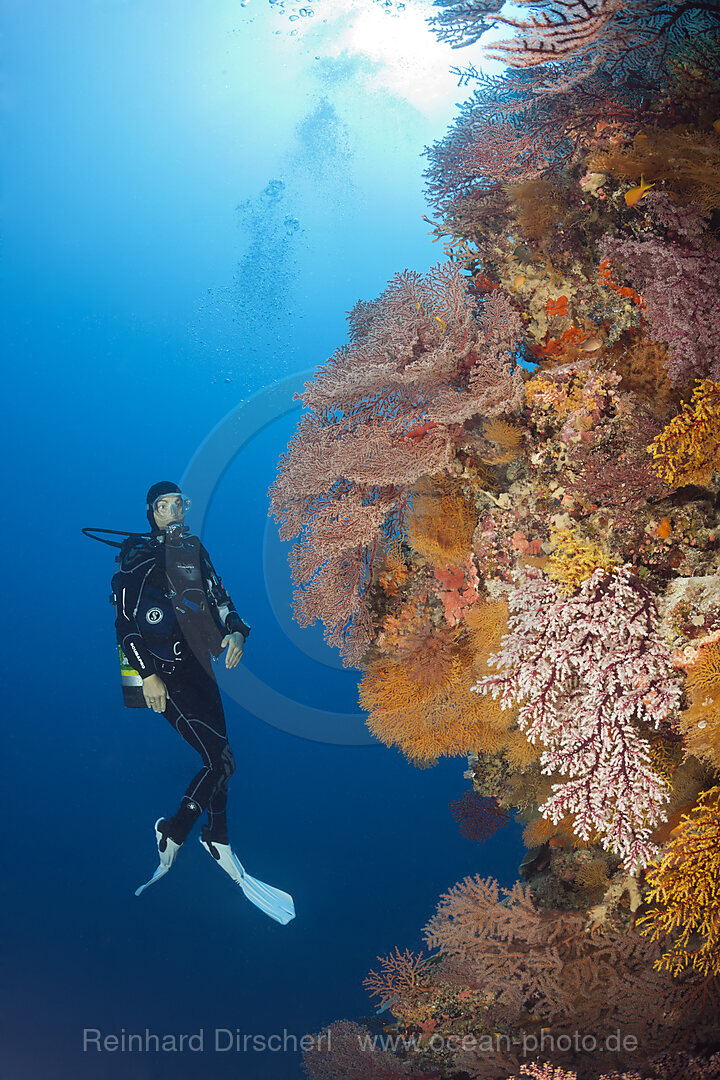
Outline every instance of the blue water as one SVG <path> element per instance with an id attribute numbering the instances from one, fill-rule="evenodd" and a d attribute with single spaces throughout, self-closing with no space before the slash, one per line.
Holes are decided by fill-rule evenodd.
<path id="1" fill-rule="evenodd" d="M 475 871 L 512 882 L 521 850 L 516 829 L 480 847 L 460 838 L 446 805 L 466 788 L 461 757 L 422 771 L 370 740 L 357 711 L 357 673 L 342 669 L 317 627 L 302 631 L 290 621 L 287 553 L 267 515 L 267 489 L 299 415 L 289 399 L 311 371 L 345 340 L 345 314 L 358 298 L 374 298 L 398 269 L 425 269 L 442 256 L 423 219 L 421 148 L 441 136 L 462 93 L 448 69 L 453 59 L 427 36 L 423 49 L 437 49 L 434 100 L 425 102 L 388 76 L 386 62 L 352 41 L 353 14 L 298 28 L 269 5 L 189 0 L 4 0 L 4 323 L 3 498 L 7 523 L 3 605 L 5 830 L 2 1078 L 55 1080 L 235 1077 L 291 1080 L 303 1074 L 292 1050 L 214 1051 L 214 1030 L 303 1035 L 337 1018 L 366 1016 L 373 1008 L 360 983 L 380 953 L 421 946 L 421 931 L 443 890 Z M 195 477 L 204 540 L 252 633 L 241 670 L 221 679 L 237 771 L 231 785 L 230 821 L 235 847 L 250 872 L 294 894 L 298 918 L 283 928 L 250 906 L 191 838 L 171 875 L 138 900 L 132 893 L 156 865 L 151 823 L 174 808 L 198 762 L 161 716 L 123 709 L 118 685 L 109 586 L 113 552 L 81 537 L 80 527 L 143 528 L 143 493 L 155 479 Z M 203 1052 L 141 1053 L 82 1051 L 84 1030 L 205 1034 Z M 388 17 L 383 34 L 406 41 L 411 29 Z M 215 431 L 221 450 L 210 461 L 207 441 Z"/>

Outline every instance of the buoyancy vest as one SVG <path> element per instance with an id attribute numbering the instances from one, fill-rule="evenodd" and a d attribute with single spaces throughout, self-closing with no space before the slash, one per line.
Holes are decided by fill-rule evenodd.
<path id="1" fill-rule="evenodd" d="M 202 545 L 199 538 L 179 532 L 161 537 L 130 537 L 121 547 L 117 560 L 122 566 L 112 578 L 112 600 L 117 613 L 124 589 L 131 588 L 134 621 L 145 645 L 161 665 L 182 663 L 191 653 L 209 670 L 209 655 L 220 656 L 224 632 L 214 614 L 207 592 Z M 125 705 L 129 707 L 145 707 L 141 676 L 120 647 L 121 680 Z"/>
<path id="2" fill-rule="evenodd" d="M 225 635 L 212 606 L 208 593 L 202 546 L 198 537 L 167 529 L 164 545 L 164 566 L 169 595 L 182 635 L 198 658 L 211 654 L 217 658 L 221 652 L 221 643 Z"/>

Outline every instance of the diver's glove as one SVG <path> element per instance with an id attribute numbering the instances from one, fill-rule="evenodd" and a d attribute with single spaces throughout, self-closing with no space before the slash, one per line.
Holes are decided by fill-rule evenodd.
<path id="1" fill-rule="evenodd" d="M 169 837 L 162 827 L 166 824 L 166 819 L 160 818 L 155 822 L 155 832 L 160 862 L 151 879 L 135 890 L 135 896 L 139 896 L 145 889 L 159 880 L 170 870 L 182 845 L 178 844 Z"/>
<path id="2" fill-rule="evenodd" d="M 247 899 L 269 916 L 284 925 L 296 916 L 293 899 L 288 893 L 249 876 L 229 845 L 201 838 L 200 842 L 218 864 L 242 890 Z"/>

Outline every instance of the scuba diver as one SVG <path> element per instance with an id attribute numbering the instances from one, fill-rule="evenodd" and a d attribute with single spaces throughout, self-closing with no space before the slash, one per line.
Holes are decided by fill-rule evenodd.
<path id="1" fill-rule="evenodd" d="M 201 756 L 203 766 L 191 781 L 174 814 L 158 818 L 154 827 L 160 863 L 149 881 L 136 890 L 136 897 L 168 873 L 195 823 L 205 811 L 208 820 L 201 830 L 200 842 L 213 859 L 243 891 L 248 899 L 276 921 L 286 925 L 296 914 L 291 896 L 248 875 L 229 844 L 226 815 L 228 781 L 236 768 L 227 735 L 224 712 L 211 661 L 225 652 L 225 665 L 230 670 L 239 664 L 250 628 L 237 613 L 200 540 L 190 534 L 183 521 L 189 502 L 175 483 L 159 482 L 150 488 L 145 500 L 151 534 L 130 534 L 120 547 L 119 567 L 112 584 L 126 704 L 145 707 L 163 715 L 183 739 Z"/>

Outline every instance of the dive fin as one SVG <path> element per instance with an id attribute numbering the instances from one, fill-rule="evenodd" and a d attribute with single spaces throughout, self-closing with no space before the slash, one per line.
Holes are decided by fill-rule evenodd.
<path id="1" fill-rule="evenodd" d="M 200 842 L 218 864 L 242 890 L 247 899 L 274 920 L 284 925 L 295 917 L 295 908 L 292 896 L 280 889 L 267 884 L 253 877 L 247 873 L 235 854 L 229 844 L 222 844 L 200 838 Z"/>
<path id="2" fill-rule="evenodd" d="M 136 897 L 141 895 L 143 891 L 166 875 L 170 869 L 170 865 L 163 865 L 161 862 L 150 879 L 147 882 L 136 889 L 134 894 Z"/>
<path id="3" fill-rule="evenodd" d="M 143 891 L 166 875 L 171 868 L 181 846 L 160 830 L 159 826 L 165 820 L 161 818 L 155 822 L 155 832 L 160 862 L 152 876 L 147 882 L 135 890 L 135 896 L 140 896 Z"/>

